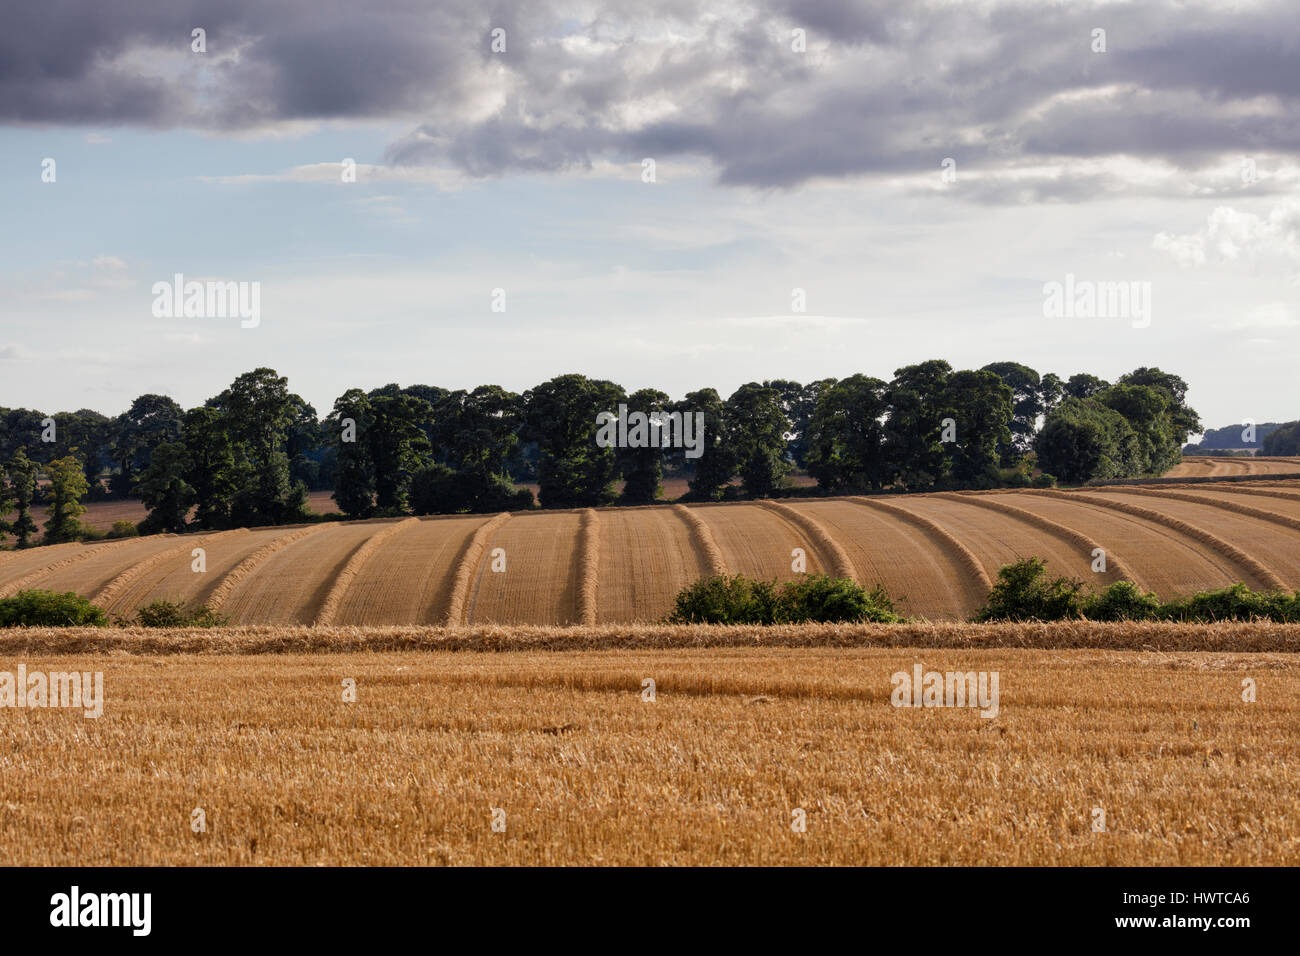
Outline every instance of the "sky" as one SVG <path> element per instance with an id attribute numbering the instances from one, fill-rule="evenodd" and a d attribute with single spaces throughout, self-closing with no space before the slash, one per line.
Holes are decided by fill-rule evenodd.
<path id="1" fill-rule="evenodd" d="M 463 389 L 490 382 L 518 391 L 569 371 L 680 395 L 710 385 L 725 396 L 745 381 L 891 375 L 899 366 L 938 357 L 961 369 L 1009 359 L 1065 376 L 1084 370 L 1110 380 L 1143 365 L 1181 374 L 1207 427 L 1300 418 L 1294 371 L 1300 340 L 1300 23 L 1292 2 L 852 2 L 841 0 L 534 2 L 291 0 L 44 0 L 7 9 L 0 44 L 0 406 L 119 413 L 140 393 L 164 392 L 189 408 L 218 393 L 241 372 L 270 365 L 323 415 L 347 388 L 420 383 Z M 156 284 L 184 281 L 258 283 L 261 310 L 255 324 L 236 314 L 158 315 Z M 1046 309 L 1053 283 L 1078 291 L 1117 282 L 1138 295 L 1118 308 Z"/>

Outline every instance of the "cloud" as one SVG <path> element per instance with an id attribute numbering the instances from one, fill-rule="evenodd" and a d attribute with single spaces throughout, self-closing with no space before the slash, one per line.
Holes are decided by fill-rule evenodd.
<path id="1" fill-rule="evenodd" d="M 1228 331 L 1241 331 L 1248 330 L 1271 331 L 1294 328 L 1300 325 L 1300 318 L 1297 318 L 1291 306 L 1283 302 L 1271 302 L 1258 307 L 1241 316 L 1216 324 L 1217 328 Z"/>
<path id="2" fill-rule="evenodd" d="M 1254 266 L 1282 264 L 1294 269 L 1300 267 L 1300 200 L 1289 199 L 1275 206 L 1264 216 L 1238 211 L 1231 207 L 1221 206 L 1214 209 L 1203 229 L 1187 234 L 1158 233 L 1153 240 L 1153 248 L 1166 253 L 1183 267 L 1199 267 L 1209 264 L 1236 263 Z"/>
<path id="3" fill-rule="evenodd" d="M 356 184 L 395 183 L 432 185 L 444 190 L 460 189 L 474 180 L 459 169 L 427 166 L 411 166 L 405 167 L 355 163 Z M 352 185 L 342 180 L 343 166 L 341 160 L 301 165 L 276 173 L 254 174 L 240 174 L 199 177 L 204 182 L 237 185 L 278 182 L 316 183 L 328 185 Z"/>
<path id="4" fill-rule="evenodd" d="M 26 350 L 15 344 L 0 344 L 0 361 L 19 361 L 26 358 L 28 354 Z"/>
<path id="5" fill-rule="evenodd" d="M 88 9 L 73 0 L 48 0 L 15 8 L 0 39 L 0 121 L 182 127 L 237 134 L 332 120 L 398 121 L 408 127 L 386 150 L 385 166 L 430 167 L 475 177 L 577 170 L 647 158 L 707 161 L 723 184 L 785 189 L 819 179 L 931 175 L 942 157 L 954 156 L 963 170 L 1002 173 L 1027 165 L 1050 170 L 1039 178 L 973 180 L 961 197 L 991 204 L 1083 199 L 1144 190 L 1160 194 L 1197 189 L 1196 176 L 1232 156 L 1300 151 L 1300 77 L 1293 60 L 1300 28 L 1289 0 L 1267 0 L 1228 7 L 1206 0 L 1050 4 L 1013 0 L 958 4 L 935 0 L 896 5 L 839 0 L 723 0 L 706 15 L 680 0 L 617 0 L 588 7 L 552 2 L 450 0 L 434 6 L 398 0 L 378 15 L 363 15 L 351 0 L 282 5 L 253 0 L 105 0 Z M 1121 158 L 1174 170 L 1173 177 L 1068 174 L 1072 161 Z M 190 52 L 190 30 L 200 24 L 207 32 L 207 54 Z M 1091 52 L 1092 29 L 1108 30 L 1108 52 Z M 490 49 L 491 29 L 505 29 L 505 52 Z M 791 50 L 793 29 L 806 30 L 807 52 Z"/>

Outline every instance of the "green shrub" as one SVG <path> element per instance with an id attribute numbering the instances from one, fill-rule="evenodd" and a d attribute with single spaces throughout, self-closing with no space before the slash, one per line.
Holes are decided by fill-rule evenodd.
<path id="1" fill-rule="evenodd" d="M 1300 594 L 1288 594 L 1284 592 L 1264 593 L 1253 592 L 1241 582 L 1229 587 L 1212 591 L 1204 591 L 1168 602 L 1162 607 L 1162 618 L 1183 622 L 1200 622 L 1258 620 L 1269 620 L 1282 623 L 1300 622 Z"/>
<path id="2" fill-rule="evenodd" d="M 1118 581 L 1099 593 L 1088 596 L 1083 602 L 1082 615 L 1090 620 L 1109 621 L 1123 621 L 1154 620 L 1161 616 L 1162 608 L 1161 600 L 1153 593 L 1143 591 L 1132 582 Z"/>
<path id="3" fill-rule="evenodd" d="M 59 593 L 43 590 L 26 590 L 4 599 L 0 599 L 0 627 L 48 627 L 103 626 L 109 623 L 105 612 L 74 592 Z"/>
<path id="4" fill-rule="evenodd" d="M 157 600 L 139 609 L 132 623 L 142 627 L 153 628 L 214 627 L 226 625 L 228 620 L 205 606 L 191 606 L 179 601 Z"/>
<path id="5" fill-rule="evenodd" d="M 756 581 L 741 575 L 718 575 L 697 580 L 678 593 L 669 623 L 757 624 L 772 623 L 775 617 L 777 600 L 776 588 L 773 582 Z"/>
<path id="6" fill-rule="evenodd" d="M 120 538 L 133 537 L 137 536 L 139 532 L 136 523 L 126 520 L 114 521 L 107 535 L 108 538 Z"/>
<path id="7" fill-rule="evenodd" d="M 1047 473 L 1042 473 L 1033 477 L 1031 483 L 1033 488 L 1055 488 L 1058 482 L 1056 477 Z"/>
<path id="8" fill-rule="evenodd" d="M 1263 620 L 1285 623 L 1300 623 L 1300 592 L 1254 592 L 1242 583 L 1164 602 L 1155 594 L 1143 591 L 1132 582 L 1120 581 L 1095 594 L 1081 596 L 1082 582 L 1064 578 L 1047 579 L 1044 561 L 1036 557 L 1002 567 L 986 604 L 975 616 L 974 621 L 1046 621 L 1081 618 L 1100 621 L 1127 621 L 1160 620 L 1193 623 Z"/>
<path id="9" fill-rule="evenodd" d="M 903 620 L 895 611 L 892 601 L 881 585 L 869 592 L 851 580 L 822 574 L 813 574 L 786 583 L 780 593 L 777 613 L 781 623 L 797 623 L 866 622 L 893 623 Z"/>
<path id="10" fill-rule="evenodd" d="M 1000 568 L 997 581 L 990 592 L 987 603 L 977 614 L 974 620 L 980 622 L 999 620 L 1022 621 L 1053 621 L 1080 617 L 1082 606 L 1080 595 L 1083 585 L 1079 580 L 1061 578 L 1047 579 L 1045 563 L 1040 559 L 1032 557 Z"/>
<path id="11" fill-rule="evenodd" d="M 880 586 L 869 592 L 853 581 L 814 573 L 781 585 L 773 581 L 758 581 L 741 575 L 708 577 L 698 580 L 679 592 L 669 623 L 748 624 L 753 625 L 818 622 L 896 622 L 900 620 L 886 592 Z"/>

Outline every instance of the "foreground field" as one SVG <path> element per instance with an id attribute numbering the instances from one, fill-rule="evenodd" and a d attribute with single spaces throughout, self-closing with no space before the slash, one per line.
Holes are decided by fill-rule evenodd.
<path id="1" fill-rule="evenodd" d="M 785 579 L 820 570 L 886 588 L 904 615 L 938 621 L 966 620 L 983 603 L 1000 567 L 1028 556 L 1044 558 L 1050 571 L 1100 586 L 1127 579 L 1168 599 L 1241 581 L 1258 590 L 1300 589 L 1300 480 L 1268 480 L 1100 487 L 1072 491 L 1034 490 L 829 498 L 341 522 L 67 545 L 0 553 L 0 598 L 27 587 L 76 591 L 123 619 L 158 598 L 207 604 L 238 624 L 462 625 L 584 625 L 658 621 L 668 614 L 678 591 L 706 573 Z"/>
<path id="2" fill-rule="evenodd" d="M 22 656 L 28 670 L 103 670 L 107 702 L 99 720 L 68 711 L 0 709 L 0 858 L 11 864 L 1086 864 L 1290 864 L 1300 852 L 1300 672 L 1294 655 L 1179 652 L 736 648 L 606 652 L 418 653 Z M 996 671 L 1000 678 L 999 713 L 989 720 L 970 710 L 891 707 L 891 675 L 919 663 L 929 670 Z M 1243 678 L 1257 682 L 1258 701 L 1242 702 Z M 355 680 L 356 702 L 341 699 L 344 679 Z M 1106 832 L 1092 831 L 1097 807 L 1105 812 Z M 645 678 L 656 683 L 654 702 L 642 699 Z M 806 832 L 795 832 L 796 809 L 805 813 Z M 7 644 L 0 668 L 18 663 Z M 195 832 L 198 808 L 207 831 Z"/>

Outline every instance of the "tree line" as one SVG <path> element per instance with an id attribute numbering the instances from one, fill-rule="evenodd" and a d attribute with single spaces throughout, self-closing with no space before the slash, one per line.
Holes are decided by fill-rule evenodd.
<path id="1" fill-rule="evenodd" d="M 312 520 L 306 504 L 308 490 L 331 490 L 340 511 L 350 517 L 516 510 L 534 506 L 533 495 L 519 483 L 536 482 L 544 509 L 657 501 L 666 474 L 689 478 L 688 501 L 767 496 L 784 489 L 791 471 L 802 470 L 816 480 L 819 492 L 910 491 L 1046 484 L 1161 473 L 1179 459 L 1179 450 L 1200 419 L 1185 403 L 1186 382 L 1157 368 L 1138 368 L 1112 384 L 1085 373 L 1062 379 L 1013 362 L 995 362 L 978 370 L 955 370 L 944 360 L 932 360 L 897 369 L 889 382 L 861 374 L 803 384 L 785 379 L 746 383 L 725 399 L 712 387 L 690 392 L 677 402 L 654 387 L 630 392 L 612 381 L 566 373 L 518 394 L 493 384 L 460 391 L 425 385 L 348 389 L 323 418 L 271 368 L 253 369 L 201 406 L 186 410 L 165 395 L 143 394 L 115 419 L 87 409 L 51 415 L 28 409 L 0 409 L 0 534 L 12 533 L 22 547 L 36 534 L 30 510 L 37 502 L 49 507 L 46 542 L 78 538 L 82 498 L 139 497 L 149 510 L 140 532 L 216 529 Z M 689 458 L 679 446 L 602 447 L 595 439 L 600 417 L 623 404 L 636 411 L 703 415 L 703 445 Z"/>

